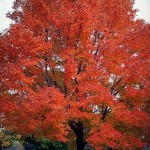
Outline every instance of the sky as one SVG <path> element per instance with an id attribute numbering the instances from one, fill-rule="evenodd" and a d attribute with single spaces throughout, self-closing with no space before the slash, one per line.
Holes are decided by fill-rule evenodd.
<path id="1" fill-rule="evenodd" d="M 8 28 L 10 23 L 11 23 L 11 19 L 10 21 L 7 17 L 6 19 L 6 14 L 8 11 L 12 11 L 12 4 L 14 0 L 0 0 L 0 31 L 2 31 L 6 28 Z M 135 3 L 134 8 L 140 9 L 139 10 L 138 14 L 137 12 L 137 17 L 140 18 L 144 19 L 145 21 L 150 23 L 150 0 L 135 0 Z"/>

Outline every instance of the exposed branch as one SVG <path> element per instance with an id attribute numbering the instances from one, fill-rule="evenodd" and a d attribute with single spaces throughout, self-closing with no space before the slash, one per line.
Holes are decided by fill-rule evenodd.
<path id="1" fill-rule="evenodd" d="M 103 105 L 102 112 L 102 118 L 100 119 L 104 120 L 105 119 L 107 115 L 110 110 L 111 109 L 107 106 L 106 106 L 104 111 L 104 107 Z"/>
<path id="2" fill-rule="evenodd" d="M 74 46 L 75 46 L 75 50 L 76 50 L 78 46 L 80 39 L 79 41 L 80 38 L 82 27 L 81 23 L 79 26 L 79 30 L 77 34 L 76 40 Z"/>
<path id="3" fill-rule="evenodd" d="M 74 121 L 69 121 L 69 125 L 74 132 L 76 135 L 77 133 L 77 123 Z"/>

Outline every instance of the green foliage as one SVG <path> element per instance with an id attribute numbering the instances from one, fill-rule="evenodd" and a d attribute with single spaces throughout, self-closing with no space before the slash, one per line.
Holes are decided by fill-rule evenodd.
<path id="1" fill-rule="evenodd" d="M 11 145 L 12 146 L 15 141 L 19 141 L 17 142 L 22 143 L 21 138 L 21 136 L 13 133 L 9 131 L 5 130 L 0 130 L 0 148 L 4 149 L 8 149 Z"/>
<path id="2" fill-rule="evenodd" d="M 1 148 L 4 149 L 8 149 L 12 147 L 13 147 L 16 142 L 22 144 L 20 143 L 25 143 L 23 144 L 26 150 L 32 150 L 30 149 L 35 150 L 68 150 L 67 145 L 66 143 L 62 143 L 57 141 L 58 142 L 51 141 L 45 138 L 43 138 L 39 140 L 38 140 L 32 135 L 28 136 L 24 139 L 25 138 L 21 138 L 21 136 L 8 131 L 0 131 L 0 139 L 1 143 L 0 144 L 1 144 L 0 150 L 1 150 Z"/>
<path id="3" fill-rule="evenodd" d="M 50 150 L 48 149 L 53 150 L 67 150 L 67 144 L 65 143 L 51 141 L 45 138 L 39 139 L 41 140 L 36 140 L 34 136 L 32 135 L 31 135 L 27 137 L 26 138 L 24 142 L 24 145 L 27 150 L 32 148 L 32 150 Z"/>

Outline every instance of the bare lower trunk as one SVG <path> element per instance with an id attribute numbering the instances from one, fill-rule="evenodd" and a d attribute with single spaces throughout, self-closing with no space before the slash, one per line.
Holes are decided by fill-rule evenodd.
<path id="1" fill-rule="evenodd" d="M 2 150 L 2 141 L 0 139 L 0 150 Z"/>
<path id="2" fill-rule="evenodd" d="M 84 137 L 83 126 L 82 122 L 78 121 L 77 123 L 73 121 L 70 121 L 69 124 L 71 128 L 74 132 L 76 136 L 76 142 L 77 150 L 84 150 L 84 148 L 86 144 L 85 140 L 84 142 Z"/>

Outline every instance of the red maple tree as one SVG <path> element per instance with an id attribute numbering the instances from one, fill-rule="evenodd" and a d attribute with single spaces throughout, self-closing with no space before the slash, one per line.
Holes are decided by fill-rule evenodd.
<path id="1" fill-rule="evenodd" d="M 149 86 L 149 61 L 150 57 L 149 53 L 150 45 L 150 25 L 141 20 L 135 19 L 136 10 L 133 10 L 133 1 L 129 0 L 31 0 L 16 0 L 13 7 L 14 11 L 8 15 L 15 23 L 11 25 L 9 30 L 0 36 L 0 73 L 1 82 L 0 86 L 1 90 L 0 95 L 1 99 L 0 103 L 1 121 L 1 125 L 17 133 L 25 135 L 29 134 L 33 134 L 38 138 L 43 137 L 64 142 L 73 140 L 72 135 L 75 134 L 77 150 L 83 150 L 87 142 L 94 148 L 99 150 L 107 146 L 113 149 L 134 149 L 143 147 L 148 136 L 147 134 L 150 127 L 150 116 L 145 110 L 147 106 L 150 95 Z"/>

